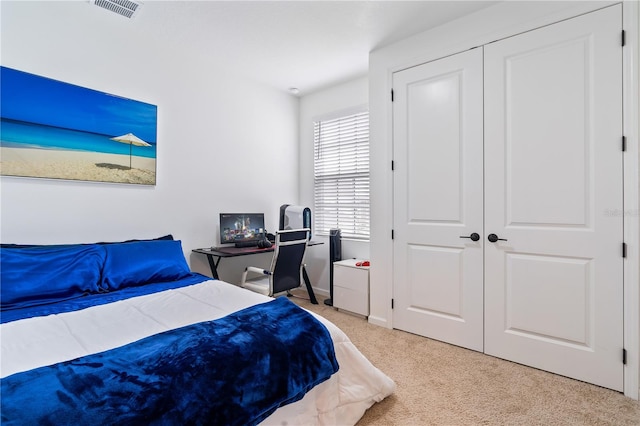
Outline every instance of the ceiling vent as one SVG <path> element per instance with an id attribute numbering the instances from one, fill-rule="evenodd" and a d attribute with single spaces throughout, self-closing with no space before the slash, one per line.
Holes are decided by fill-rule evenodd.
<path id="1" fill-rule="evenodd" d="M 142 6 L 142 3 L 130 0 L 90 0 L 91 4 L 95 5 L 128 18 L 133 18 L 138 13 Z"/>

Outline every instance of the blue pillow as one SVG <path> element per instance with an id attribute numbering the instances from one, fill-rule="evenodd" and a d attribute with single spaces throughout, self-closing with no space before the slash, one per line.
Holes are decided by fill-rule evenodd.
<path id="1" fill-rule="evenodd" d="M 102 246 L 106 251 L 106 256 L 102 274 L 102 287 L 109 290 L 116 290 L 122 288 L 160 282 L 174 281 L 186 277 L 191 273 L 184 257 L 180 240 L 155 240 L 153 241 L 141 241 L 116 244 L 110 244 Z"/>
<path id="2" fill-rule="evenodd" d="M 173 240 L 173 234 L 168 234 L 166 235 L 152 239 L 133 239 L 124 241 L 112 242 L 101 242 L 85 244 L 60 244 L 46 245 L 24 244 L 0 243 L 0 248 L 23 248 L 46 247 L 63 247 L 83 245 L 100 244 L 98 245 L 113 244 L 118 244 L 124 242 L 148 241 L 161 240 Z"/>
<path id="3" fill-rule="evenodd" d="M 71 245 L 67 246 L 46 246 L 26 248 L 0 248 L 0 304 L 3 309 L 33 306 L 79 297 L 84 294 L 98 291 L 101 279 L 101 271 L 105 256 L 105 250 L 101 246 L 91 245 Z"/>

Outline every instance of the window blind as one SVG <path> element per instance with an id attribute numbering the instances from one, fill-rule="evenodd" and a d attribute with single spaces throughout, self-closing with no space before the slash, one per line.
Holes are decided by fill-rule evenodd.
<path id="1" fill-rule="evenodd" d="M 370 198 L 369 139 L 369 112 L 361 112 L 329 120 L 314 122 L 314 228 L 317 235 L 328 235 L 330 229 L 340 228 L 342 237 L 355 239 L 370 240 Z"/>

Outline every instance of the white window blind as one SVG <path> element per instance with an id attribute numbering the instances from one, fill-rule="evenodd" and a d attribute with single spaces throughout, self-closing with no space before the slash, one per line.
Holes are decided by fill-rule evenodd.
<path id="1" fill-rule="evenodd" d="M 369 139 L 369 112 L 361 112 L 329 120 L 318 121 L 314 123 L 314 228 L 317 235 L 328 235 L 330 229 L 339 228 L 343 238 L 370 240 L 370 198 Z"/>

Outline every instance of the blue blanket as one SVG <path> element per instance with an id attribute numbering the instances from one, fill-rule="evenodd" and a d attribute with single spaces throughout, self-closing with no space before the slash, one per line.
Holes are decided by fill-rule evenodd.
<path id="1" fill-rule="evenodd" d="M 65 424 L 90 425 L 251 425 L 259 423 L 279 407 L 301 399 L 308 390 L 327 379 L 338 370 L 332 341 L 326 328 L 311 315 L 283 297 L 273 301 L 245 309 L 218 320 L 200 323 L 152 336 L 112 350 L 12 375 L 1 380 L 2 412 L 2 425 L 60 425 Z"/>

